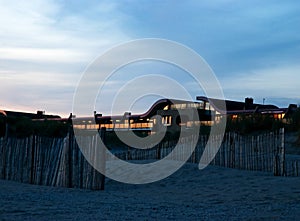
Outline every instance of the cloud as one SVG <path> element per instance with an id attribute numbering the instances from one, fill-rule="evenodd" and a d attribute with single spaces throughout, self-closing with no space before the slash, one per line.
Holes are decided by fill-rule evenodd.
<path id="1" fill-rule="evenodd" d="M 47 111 L 69 114 L 72 104 L 72 93 L 76 88 L 77 83 L 86 67 L 93 59 L 116 44 L 135 38 L 152 37 L 170 39 L 184 44 L 198 52 L 212 67 L 224 88 L 226 97 L 243 99 L 244 96 L 288 98 L 298 98 L 297 89 L 299 80 L 300 37 L 298 29 L 300 18 L 300 2 L 291 0 L 283 1 L 244 1 L 228 0 L 206 1 L 191 1 L 175 4 L 171 1 L 78 1 L 71 2 L 50 0 L 40 1 L 0 0 L 0 78 L 1 108 L 36 110 L 38 106 Z M 198 88 L 194 87 L 190 79 L 185 77 L 178 72 L 174 78 L 191 90 L 191 94 L 200 95 Z M 162 69 L 161 73 L 172 77 L 175 69 Z M 112 91 L 119 88 L 119 84 L 115 83 L 108 89 Z M 127 80 L 122 75 L 119 79 L 113 79 L 114 82 Z M 141 71 L 148 66 L 136 70 Z"/>
<path id="2" fill-rule="evenodd" d="M 181 42 L 187 45 L 195 50 L 207 60 L 213 67 L 218 75 L 232 74 L 234 72 L 240 72 L 249 67 L 254 68 L 265 68 L 270 65 L 275 65 L 279 62 L 284 64 L 287 60 L 291 63 L 297 63 L 300 55 L 300 40 L 298 28 L 300 20 L 299 9 L 300 11 L 300 2 L 291 1 L 261 1 L 257 0 L 251 1 L 192 1 L 175 4 L 170 4 L 170 2 L 156 3 L 143 2 L 145 6 L 138 5 L 134 7 L 125 6 L 123 10 L 139 17 L 132 17 L 133 27 L 140 36 L 142 36 L 141 32 L 152 37 L 162 37 Z"/>
<path id="3" fill-rule="evenodd" d="M 16 48 L 0 48 L 0 59 L 3 60 L 13 60 L 22 61 L 45 62 L 56 62 L 54 63 L 66 62 L 70 63 L 77 62 L 87 62 L 88 60 L 88 56 L 83 52 L 79 52 L 73 51 L 70 49 L 65 49 L 61 48 L 57 49 L 53 48 L 20 48 L 14 47 Z"/>
<path id="4" fill-rule="evenodd" d="M 21 1 L 14 0 L 10 1 L 1 1 L 0 14 L 0 79 L 1 83 L 0 92 L 2 96 L 0 104 L 2 109 L 19 109 L 35 111 L 38 107 L 51 112 L 57 112 L 61 114 L 68 114 L 71 110 L 73 93 L 82 73 L 87 65 L 97 56 L 112 46 L 121 41 L 129 39 L 128 35 L 123 32 L 122 23 L 122 15 L 117 11 L 118 4 L 114 3 L 104 2 L 89 4 L 85 2 L 77 2 L 78 5 L 72 9 L 68 2 L 47 0 L 42 2 L 38 1 Z"/>
<path id="5" fill-rule="evenodd" d="M 293 104 L 300 101 L 299 95 L 300 79 L 299 71 L 300 73 L 300 68 L 299 64 L 294 66 L 286 66 L 269 68 L 265 69 L 251 70 L 238 74 L 221 78 L 220 81 L 223 89 L 227 98 L 243 99 L 245 97 L 252 96 L 262 100 L 262 98 L 267 98 L 276 102 L 276 96 L 278 99 L 278 104 L 283 105 L 283 97 L 290 102 L 294 100 Z M 284 106 L 288 106 L 288 102 L 285 102 Z"/>
<path id="6" fill-rule="evenodd" d="M 1 16 L 0 23 L 2 44 L 29 46 L 38 46 L 53 47 L 57 46 L 70 47 L 83 47 L 79 43 L 86 43 L 86 45 L 100 45 L 103 41 L 105 44 L 126 36 L 120 27 L 121 23 L 116 22 L 116 20 L 122 19 L 115 7 L 111 6 L 104 7 L 101 3 L 97 6 L 82 3 L 82 7 L 80 13 L 73 11 L 68 11 L 69 4 L 65 2 L 47 0 L 42 3 L 38 1 L 22 1 L 12 0 L 1 4 L 0 12 Z M 107 37 L 111 34 L 116 34 L 109 37 L 101 39 L 103 36 Z M 83 12 L 88 12 L 90 16 L 86 16 Z M 100 7 L 101 11 L 96 9 Z M 101 13 L 99 15 L 94 13 Z"/>

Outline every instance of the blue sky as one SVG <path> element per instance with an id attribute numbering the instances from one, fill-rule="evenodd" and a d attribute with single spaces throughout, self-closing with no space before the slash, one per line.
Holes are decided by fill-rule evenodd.
<path id="1" fill-rule="evenodd" d="M 167 39 L 181 43 L 191 48 L 201 55 L 213 69 L 222 86 L 226 99 L 242 100 L 246 97 L 251 96 L 259 103 L 266 97 L 266 103 L 272 103 L 285 108 L 290 103 L 300 104 L 299 88 L 300 84 L 300 2 L 292 0 L 282 1 L 262 1 L 256 0 L 246 1 L 232 0 L 200 1 L 68 1 L 57 0 L 33 1 L 0 1 L 0 76 L 1 88 L 0 109 L 7 109 L 27 111 L 46 110 L 47 113 L 56 113 L 66 116 L 72 111 L 72 101 L 74 92 L 84 70 L 95 58 L 116 45 L 124 42 L 140 38 L 160 38 Z M 181 73 L 173 68 L 165 67 L 160 71 L 169 76 Z M 177 79 L 186 86 L 191 83 L 189 78 L 181 74 Z M 190 92 L 192 96 L 203 95 L 201 89 L 191 87 Z M 106 113 L 105 101 L 99 101 L 97 111 Z M 129 71 L 138 75 L 139 65 Z M 148 107 L 155 98 L 148 100 Z M 121 87 L 117 84 L 110 89 Z M 122 77 L 119 83 L 127 80 Z M 143 111 L 140 106 L 136 111 Z"/>

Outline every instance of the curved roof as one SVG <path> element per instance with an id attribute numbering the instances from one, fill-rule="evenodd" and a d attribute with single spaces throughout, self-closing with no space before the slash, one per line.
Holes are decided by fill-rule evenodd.
<path id="1" fill-rule="evenodd" d="M 144 113 L 140 114 L 136 114 L 130 115 L 130 118 L 150 118 L 155 115 L 156 115 L 158 110 L 162 110 L 165 106 L 173 104 L 178 104 L 187 103 L 185 104 L 192 103 L 200 103 L 198 102 L 182 100 L 172 99 L 163 98 L 158 100 Z M 104 116 L 96 114 L 96 119 L 100 119 L 109 121 L 110 119 L 115 118 L 123 118 L 124 116 L 125 115 L 111 116 Z"/>
<path id="2" fill-rule="evenodd" d="M 150 117 L 156 114 L 157 112 L 157 110 L 162 110 L 165 106 L 173 104 L 178 104 L 187 103 L 185 104 L 192 103 L 199 103 L 197 102 L 183 100 L 173 99 L 168 99 L 164 98 L 166 99 L 161 99 L 157 101 L 152 105 L 148 111 L 143 114 L 139 115 L 142 117 Z"/>
<path id="3" fill-rule="evenodd" d="M 33 120 L 40 119 L 61 119 L 61 117 L 57 115 L 47 115 L 43 113 L 39 113 L 39 111 L 36 113 L 31 113 L 15 111 L 8 111 L 0 110 L 0 113 L 4 114 L 5 116 L 12 117 L 25 117 L 29 118 Z"/>
<path id="4" fill-rule="evenodd" d="M 217 110 L 222 113 L 226 113 L 236 111 L 242 111 L 249 112 L 257 110 L 257 109 L 262 110 L 270 110 L 270 109 L 274 110 L 279 109 L 277 106 L 273 105 L 269 105 L 255 104 L 256 103 L 249 104 L 246 108 L 246 103 L 237 101 L 225 100 L 226 108 L 226 110 L 220 107 L 224 106 L 221 104 L 225 101 L 220 99 L 209 98 L 202 96 L 197 96 L 197 100 L 208 102 Z"/>

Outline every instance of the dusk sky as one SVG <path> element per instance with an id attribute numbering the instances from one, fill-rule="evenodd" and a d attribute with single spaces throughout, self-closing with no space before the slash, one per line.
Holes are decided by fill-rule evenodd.
<path id="1" fill-rule="evenodd" d="M 143 38 L 162 38 L 178 42 L 194 50 L 206 60 L 213 70 L 219 80 L 226 99 L 242 100 L 246 97 L 253 97 L 257 103 L 262 103 L 263 97 L 269 103 L 284 107 L 291 103 L 300 104 L 300 1 L 290 0 L 283 1 L 259 0 L 244 1 L 236 0 L 198 1 L 137 1 L 71 1 L 53 0 L 37 1 L 1 1 L 0 13 L 0 109 L 27 111 L 45 110 L 46 112 L 67 116 L 72 110 L 73 94 L 84 71 L 93 60 L 111 48 L 126 41 Z M 192 85 L 191 78 L 180 76 L 180 71 L 173 67 L 162 67 L 146 63 L 124 68 L 122 73 L 132 73 L 135 77 L 139 76 L 139 70 L 145 74 L 149 71 L 163 73 L 167 76 L 173 76 L 185 86 Z M 119 88 L 127 78 L 115 76 L 110 89 Z M 191 96 L 204 95 L 201 89 L 190 87 Z M 100 101 L 97 111 L 106 113 L 105 101 Z M 149 106 L 153 102 L 149 98 Z M 145 111 L 137 108 L 136 111 Z"/>

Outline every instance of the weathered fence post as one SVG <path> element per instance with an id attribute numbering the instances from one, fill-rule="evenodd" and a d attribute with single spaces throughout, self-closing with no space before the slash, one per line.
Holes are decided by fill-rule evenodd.
<path id="1" fill-rule="evenodd" d="M 2 158 L 1 161 L 2 165 L 1 172 L 1 179 L 6 179 L 6 175 L 5 177 L 6 171 L 6 159 L 7 145 L 8 147 L 7 142 L 8 142 L 7 139 L 9 139 L 5 136 L 6 137 L 2 138 L 2 143 L 1 152 L 2 150 L 1 157 Z"/>
<path id="2" fill-rule="evenodd" d="M 71 188 L 73 187 L 73 181 L 72 183 L 73 175 L 73 163 L 72 161 L 74 160 L 72 155 L 73 147 L 74 132 L 71 126 L 69 126 L 68 149 L 68 161 L 67 159 L 68 167 L 68 187 Z"/>
<path id="3" fill-rule="evenodd" d="M 69 171 L 68 170 L 69 174 L 69 179 L 68 184 L 69 182 L 69 187 L 72 188 L 73 186 L 73 162 L 72 164 L 73 160 L 72 157 L 73 141 L 74 137 L 73 134 L 73 130 L 70 130 L 68 136 L 69 136 L 68 153 L 68 159 L 69 169 L 68 167 Z"/>
<path id="4" fill-rule="evenodd" d="M 278 132 L 274 133 L 274 138 L 273 138 L 275 142 L 274 143 L 274 151 L 273 149 L 274 153 L 273 168 L 274 176 L 279 176 L 279 150 L 278 137 L 278 133 L 276 133 Z"/>
<path id="5" fill-rule="evenodd" d="M 104 171 L 101 173 L 100 180 L 100 190 L 104 190 L 105 186 L 105 178 L 106 162 L 106 148 L 101 148 L 100 157 L 101 170 Z M 106 128 L 104 127 L 100 129 L 100 138 L 101 138 L 103 143 L 105 143 Z M 98 147 L 95 147 L 99 149 L 99 145 Z"/>
<path id="6" fill-rule="evenodd" d="M 128 146 L 127 149 L 128 147 L 127 151 L 127 155 L 126 160 L 132 160 L 132 155 L 130 146 L 128 144 Z"/>
<path id="7" fill-rule="evenodd" d="M 283 176 L 284 176 L 286 172 L 285 169 L 285 141 L 284 128 L 281 128 L 280 131 L 280 135 L 279 133 L 281 140 L 281 144 L 280 148 L 281 152 L 281 168 L 280 175 Z"/>
<path id="8" fill-rule="evenodd" d="M 157 153 L 156 154 L 156 158 L 157 160 L 161 159 L 161 147 L 160 143 L 156 145 Z"/>
<path id="9" fill-rule="evenodd" d="M 236 166 L 235 161 L 235 146 L 236 138 L 235 134 L 230 134 L 230 143 L 231 157 L 230 156 L 231 162 L 230 167 L 233 168 L 237 167 Z"/>
<path id="10" fill-rule="evenodd" d="M 274 157 L 274 167 L 273 165 L 274 169 L 274 176 L 279 176 L 279 158 L 278 151 L 277 149 Z"/>
<path id="11" fill-rule="evenodd" d="M 277 141 L 274 157 L 274 175 L 277 176 L 282 176 L 286 175 L 285 160 L 285 143 L 284 134 L 284 128 L 280 128 L 279 132 L 275 138 Z M 276 138 L 277 136 L 277 140 Z"/>
<path id="12" fill-rule="evenodd" d="M 244 149 L 243 140 L 242 138 L 239 134 L 238 138 L 239 142 L 238 140 L 239 146 L 239 168 L 237 169 L 244 169 L 244 165 L 243 154 L 244 154 L 243 147 Z"/>
<path id="13" fill-rule="evenodd" d="M 294 172 L 293 173 L 294 176 L 298 176 L 298 162 L 296 159 L 293 164 L 294 164 L 293 167 Z"/>
<path id="14" fill-rule="evenodd" d="M 61 180 L 59 181 L 61 181 L 59 185 L 60 185 L 64 187 L 71 187 L 69 176 L 70 174 L 69 167 L 70 169 L 69 160 L 70 160 L 69 151 L 70 147 L 69 144 L 70 138 L 69 140 L 70 135 L 68 132 L 68 136 L 66 140 L 65 138 L 65 141 L 62 152 L 61 165 L 60 172 L 59 176 Z"/>
<path id="15" fill-rule="evenodd" d="M 35 153 L 36 137 L 35 135 L 32 135 L 32 142 L 31 155 L 31 159 L 30 174 L 30 184 L 33 184 L 34 182 L 34 178 L 35 172 L 34 174 L 35 167 L 34 169 Z"/>

